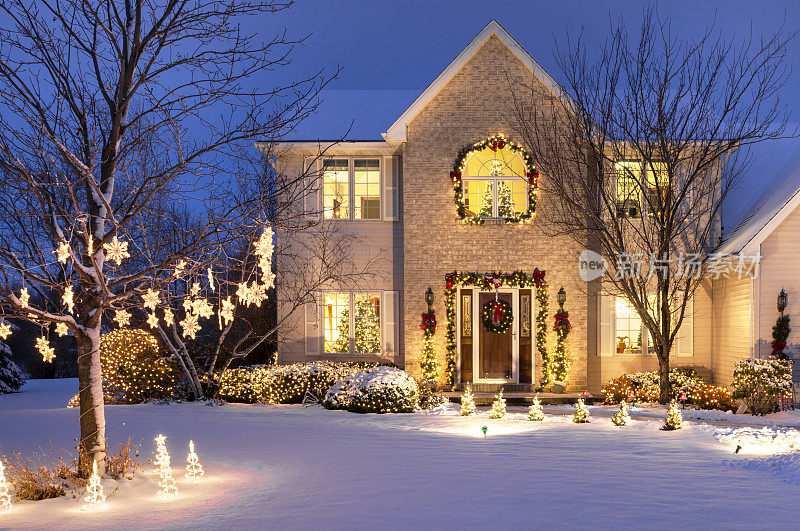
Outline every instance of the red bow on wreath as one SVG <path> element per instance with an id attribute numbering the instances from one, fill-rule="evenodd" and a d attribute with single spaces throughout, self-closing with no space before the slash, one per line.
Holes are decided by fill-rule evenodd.
<path id="1" fill-rule="evenodd" d="M 499 277 L 493 274 L 487 274 L 483 276 L 487 285 L 496 289 L 503 285 L 503 280 Z"/>
<path id="2" fill-rule="evenodd" d="M 785 342 L 772 341 L 771 344 L 773 350 L 771 354 L 772 355 L 774 356 L 782 353 L 783 349 L 787 346 Z"/>
<path id="3" fill-rule="evenodd" d="M 436 321 L 435 312 L 431 310 L 431 313 L 422 313 L 422 322 L 420 326 L 422 330 L 428 331 L 428 327 L 430 327 L 430 333 L 435 333 Z"/>
<path id="4" fill-rule="evenodd" d="M 555 329 L 564 328 L 568 331 L 572 330 L 571 329 L 571 325 L 568 318 L 568 312 L 564 311 L 560 311 L 555 314 Z"/>
<path id="5" fill-rule="evenodd" d="M 449 290 L 453 287 L 457 274 L 458 273 L 454 271 L 453 273 L 449 273 L 445 275 L 446 285 L 446 289 Z"/>
<path id="6" fill-rule="evenodd" d="M 535 172 L 527 172 L 526 175 L 528 178 L 529 184 L 534 186 L 534 187 L 538 186 L 538 179 L 539 175 L 538 171 L 533 171 Z"/>
<path id="7" fill-rule="evenodd" d="M 461 172 L 459 171 L 451 171 L 450 174 L 451 180 L 455 181 L 453 182 L 460 180 L 461 176 Z"/>
<path id="8" fill-rule="evenodd" d="M 533 276 L 535 287 L 539 288 L 545 282 L 544 278 L 547 271 L 540 270 L 536 267 L 533 272 Z"/>
<path id="9" fill-rule="evenodd" d="M 493 322 L 497 325 L 503 321 L 503 306 L 499 301 L 495 301 L 493 305 L 494 311 Z"/>

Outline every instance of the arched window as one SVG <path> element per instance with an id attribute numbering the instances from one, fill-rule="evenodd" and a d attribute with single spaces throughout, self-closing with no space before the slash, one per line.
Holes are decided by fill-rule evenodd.
<path id="1" fill-rule="evenodd" d="M 538 184 L 538 174 L 529 157 L 520 145 L 507 140 L 502 135 L 496 135 L 466 148 L 460 152 L 451 174 L 455 189 L 455 201 L 460 219 L 473 223 L 482 223 L 487 219 L 500 219 L 510 223 L 521 222 L 531 218 L 535 210 Z"/>

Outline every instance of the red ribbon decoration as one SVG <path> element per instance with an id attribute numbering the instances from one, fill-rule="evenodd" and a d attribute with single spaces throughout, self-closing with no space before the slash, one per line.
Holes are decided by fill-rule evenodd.
<path id="1" fill-rule="evenodd" d="M 494 309 L 494 314 L 493 321 L 497 327 L 502 321 L 503 319 L 502 305 L 499 301 L 495 301 L 493 305 Z"/>
<path id="2" fill-rule="evenodd" d="M 545 282 L 544 278 L 547 271 L 539 270 L 538 267 L 533 270 L 533 276 L 536 289 L 542 286 Z"/>
<path id="3" fill-rule="evenodd" d="M 503 149 L 505 146 L 505 142 L 504 140 L 501 140 L 497 141 L 497 148 L 499 149 Z"/>
<path id="4" fill-rule="evenodd" d="M 420 326 L 421 329 L 427 331 L 428 327 L 430 327 L 430 333 L 435 333 L 436 321 L 435 312 L 431 310 L 431 313 L 422 313 L 422 322 Z"/>
<path id="5" fill-rule="evenodd" d="M 450 174 L 450 178 L 455 182 L 461 179 L 461 172 L 459 171 L 451 171 Z"/>
<path id="6" fill-rule="evenodd" d="M 565 327 L 567 331 L 571 331 L 571 325 L 568 318 L 568 312 L 564 311 L 560 311 L 555 314 L 555 327 L 560 328 Z"/>
<path id="7" fill-rule="evenodd" d="M 451 273 L 445 275 L 446 285 L 446 289 L 448 290 L 452 289 L 457 275 L 457 272 L 453 271 L 455 272 Z"/>
<path id="8" fill-rule="evenodd" d="M 785 342 L 772 341 L 771 345 L 773 349 L 771 355 L 775 356 L 776 355 L 782 354 L 783 349 L 787 346 Z"/>
<path id="9" fill-rule="evenodd" d="M 492 151 L 496 152 L 498 147 L 498 142 L 496 141 L 492 141 L 494 142 L 489 143 L 489 147 Z"/>
<path id="10" fill-rule="evenodd" d="M 538 171 L 535 171 L 531 172 L 527 172 L 526 175 L 528 178 L 529 184 L 534 186 L 535 187 L 539 186 L 538 185 L 538 181 L 539 173 Z"/>
<path id="11" fill-rule="evenodd" d="M 503 285 L 503 279 L 493 274 L 485 274 L 484 279 L 487 285 L 496 289 Z"/>

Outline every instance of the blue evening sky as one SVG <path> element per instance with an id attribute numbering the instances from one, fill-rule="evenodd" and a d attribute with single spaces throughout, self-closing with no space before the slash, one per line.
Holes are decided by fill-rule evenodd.
<path id="1" fill-rule="evenodd" d="M 563 44 L 567 29 L 572 35 L 582 30 L 587 42 L 601 42 L 609 32 L 609 18 L 623 16 L 630 30 L 635 31 L 640 21 L 643 1 L 606 2 L 569 0 L 543 1 L 406 0 L 402 1 L 298 0 L 290 10 L 271 18 L 270 22 L 248 21 L 247 27 L 266 36 L 285 25 L 291 34 L 311 33 L 305 46 L 295 51 L 293 64 L 279 73 L 289 78 L 322 68 L 330 70 L 340 65 L 343 71 L 325 94 L 322 107 L 290 136 L 296 139 L 337 138 L 352 124 L 349 139 L 379 139 L 381 134 L 492 18 L 498 20 L 521 45 L 558 81 L 560 76 L 554 60 L 555 40 Z M 800 2 L 751 0 L 703 1 L 675 0 L 658 4 L 659 14 L 672 20 L 673 33 L 687 36 L 698 35 L 715 20 L 726 36 L 745 38 L 751 30 L 756 35 L 773 32 L 783 21 L 790 31 L 800 27 Z M 756 148 L 753 164 L 745 180 L 730 198 L 725 210 L 726 232 L 730 231 L 771 182 L 789 178 L 787 173 L 798 161 L 791 157 L 800 145 L 795 139 Z M 783 93 L 784 100 L 800 113 L 800 77 L 799 72 L 792 76 Z M 791 44 L 789 61 L 800 71 L 800 38 Z M 265 74 L 265 80 L 274 78 L 275 73 Z"/>

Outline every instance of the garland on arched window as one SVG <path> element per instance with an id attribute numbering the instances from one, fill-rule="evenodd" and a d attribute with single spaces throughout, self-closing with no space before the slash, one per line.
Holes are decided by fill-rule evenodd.
<path id="1" fill-rule="evenodd" d="M 528 181 L 528 208 L 526 212 L 517 212 L 510 216 L 501 218 L 507 223 L 522 223 L 533 218 L 537 205 L 538 185 L 539 173 L 534 164 L 532 159 L 521 145 L 505 138 L 504 134 L 496 134 L 473 144 L 466 146 L 460 150 L 453 164 L 453 169 L 450 173 L 454 189 L 454 200 L 458 218 L 465 222 L 473 224 L 482 224 L 486 221 L 483 217 L 468 215 L 464 202 L 464 192 L 462 174 L 467 160 L 471 154 L 488 148 L 495 152 L 506 148 L 520 155 L 527 171 L 525 177 Z"/>

